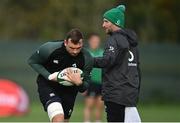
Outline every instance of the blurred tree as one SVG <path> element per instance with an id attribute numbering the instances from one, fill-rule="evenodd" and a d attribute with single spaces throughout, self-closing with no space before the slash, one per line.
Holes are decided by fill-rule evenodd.
<path id="1" fill-rule="evenodd" d="M 179 31 L 180 24 L 178 12 L 179 8 L 177 7 L 180 5 L 180 1 L 178 0 L 170 0 L 172 1 L 166 0 L 148 0 L 144 1 L 142 0 L 138 0 L 136 1 L 129 1 L 127 13 L 127 25 L 130 27 L 134 28 L 138 33 L 142 41 L 147 42 L 155 41 L 160 42 L 164 41 L 169 42 L 178 42 L 180 38 L 179 37 L 180 29 Z"/>
<path id="2" fill-rule="evenodd" d="M 22 0 L 0 0 L 0 39 L 7 40 L 25 40 L 48 40 L 60 38 L 62 39 L 69 29 L 76 27 L 81 29 L 86 34 L 94 31 L 99 33 L 104 36 L 104 32 L 101 27 L 102 21 L 102 14 L 107 10 L 120 4 L 126 4 L 127 11 L 126 12 L 126 27 L 133 28 L 138 34 L 142 42 L 153 42 L 157 41 L 162 42 L 166 41 L 169 42 L 180 42 L 180 36 L 178 35 L 180 32 L 180 18 L 178 13 L 179 9 L 180 1 L 178 0 L 145 0 L 147 1 L 139 0 L 134 1 L 116 0 L 90 0 L 88 1 L 82 0 Z"/>

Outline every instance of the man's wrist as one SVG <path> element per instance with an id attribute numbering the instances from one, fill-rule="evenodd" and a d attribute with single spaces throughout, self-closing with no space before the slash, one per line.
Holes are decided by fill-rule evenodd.
<path id="1" fill-rule="evenodd" d="M 73 84 L 76 84 L 78 86 L 79 86 L 83 83 L 81 79 L 80 81 L 77 82 L 77 81 Z"/>
<path id="2" fill-rule="evenodd" d="M 52 79 L 52 75 L 51 73 L 48 77 L 48 80 L 52 80 L 53 78 Z"/>
<path id="3" fill-rule="evenodd" d="M 55 72 L 53 73 L 48 76 L 48 80 L 55 81 L 57 81 L 57 78 L 58 72 Z"/>

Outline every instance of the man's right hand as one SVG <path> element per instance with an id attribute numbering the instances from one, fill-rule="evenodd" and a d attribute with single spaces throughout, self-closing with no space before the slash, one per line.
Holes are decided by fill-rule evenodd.
<path id="1" fill-rule="evenodd" d="M 58 72 L 53 72 L 55 73 L 50 74 L 48 78 L 50 81 L 57 81 L 57 78 Z"/>

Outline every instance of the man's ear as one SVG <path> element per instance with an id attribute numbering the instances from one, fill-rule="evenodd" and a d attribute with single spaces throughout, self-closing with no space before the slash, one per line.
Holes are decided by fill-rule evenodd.
<path id="1" fill-rule="evenodd" d="M 80 38 L 79 43 L 83 44 L 83 39 L 81 39 Z"/>
<path id="2" fill-rule="evenodd" d="M 67 46 L 67 42 L 68 44 L 67 40 L 64 40 L 64 45 Z"/>

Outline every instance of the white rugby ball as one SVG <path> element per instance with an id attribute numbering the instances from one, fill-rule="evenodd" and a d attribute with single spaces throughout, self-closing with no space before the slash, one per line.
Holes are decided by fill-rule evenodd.
<path id="1" fill-rule="evenodd" d="M 70 68 L 66 68 L 59 72 L 57 76 L 57 80 L 61 85 L 68 86 L 73 86 L 74 84 L 69 81 L 67 81 L 67 69 L 70 69 L 74 72 L 72 73 L 77 73 L 79 71 L 82 77 L 83 71 L 81 69 L 73 67 L 68 67 Z"/>

